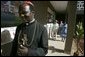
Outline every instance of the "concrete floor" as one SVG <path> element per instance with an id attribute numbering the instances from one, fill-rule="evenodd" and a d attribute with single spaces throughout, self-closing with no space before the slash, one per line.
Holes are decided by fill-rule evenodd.
<path id="1" fill-rule="evenodd" d="M 49 48 L 48 53 L 46 56 L 70 56 L 70 54 L 66 54 L 64 53 L 65 41 L 63 43 L 61 40 L 62 38 L 61 37 L 57 37 L 56 40 L 53 40 L 51 37 L 48 41 Z"/>

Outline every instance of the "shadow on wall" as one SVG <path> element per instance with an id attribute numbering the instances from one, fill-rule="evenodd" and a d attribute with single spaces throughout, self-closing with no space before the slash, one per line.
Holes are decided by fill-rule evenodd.
<path id="1" fill-rule="evenodd" d="M 58 49 L 54 48 L 56 47 L 50 46 L 49 45 L 49 49 L 52 50 L 52 53 L 57 52 L 64 53 L 64 50 Z"/>

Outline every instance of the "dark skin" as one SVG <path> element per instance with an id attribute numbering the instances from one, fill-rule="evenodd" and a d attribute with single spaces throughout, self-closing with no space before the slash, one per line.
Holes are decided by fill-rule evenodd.
<path id="1" fill-rule="evenodd" d="M 22 45 L 21 44 L 19 50 L 22 55 L 23 56 L 27 55 L 28 51 L 28 48 Z"/>
<path id="2" fill-rule="evenodd" d="M 34 17 L 33 18 L 34 14 L 35 13 L 30 12 L 30 14 L 28 16 L 24 15 L 22 19 L 24 22 L 28 22 L 32 21 Z"/>

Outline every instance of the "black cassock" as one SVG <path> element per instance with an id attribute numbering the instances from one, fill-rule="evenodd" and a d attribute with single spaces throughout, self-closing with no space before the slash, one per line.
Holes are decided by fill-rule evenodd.
<path id="1" fill-rule="evenodd" d="M 35 21 L 33 23 L 29 23 L 27 26 L 26 23 L 23 23 L 18 26 L 17 27 L 15 37 L 13 41 L 12 50 L 11 54 L 9 55 L 14 56 L 16 56 L 17 52 L 18 44 L 18 38 L 20 30 L 21 30 L 25 31 L 23 32 L 27 34 L 27 44 L 29 45 L 32 40 L 34 32 L 35 29 L 35 32 L 34 39 L 31 45 L 29 46 L 28 47 L 28 52 L 27 56 L 45 56 L 47 54 L 48 50 L 48 38 L 47 31 L 45 27 L 39 23 Z M 35 28 L 35 22 L 36 24 L 36 31 Z"/>

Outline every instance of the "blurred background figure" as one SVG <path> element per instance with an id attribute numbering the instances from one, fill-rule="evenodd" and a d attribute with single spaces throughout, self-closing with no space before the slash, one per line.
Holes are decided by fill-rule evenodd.
<path id="1" fill-rule="evenodd" d="M 48 38 L 52 38 L 52 33 L 53 21 L 50 17 L 47 23 L 48 24 L 43 25 L 46 27 L 48 34 Z"/>
<path id="2" fill-rule="evenodd" d="M 53 24 L 52 31 L 52 38 L 56 40 L 57 35 L 59 27 L 58 21 L 56 19 Z"/>
<path id="3" fill-rule="evenodd" d="M 59 36 L 63 27 L 63 21 L 61 21 L 59 25 L 58 35 L 59 33 Z"/>
<path id="4" fill-rule="evenodd" d="M 11 51 L 12 43 L 13 39 L 12 39 L 9 31 L 8 30 L 4 30 L 3 32 L 2 30 L 1 37 L 1 55 L 4 56 L 9 56 Z"/>
<path id="5" fill-rule="evenodd" d="M 60 35 L 62 38 L 61 42 L 62 40 L 64 43 L 66 36 L 67 38 L 67 23 L 65 22 L 62 27 Z"/>

